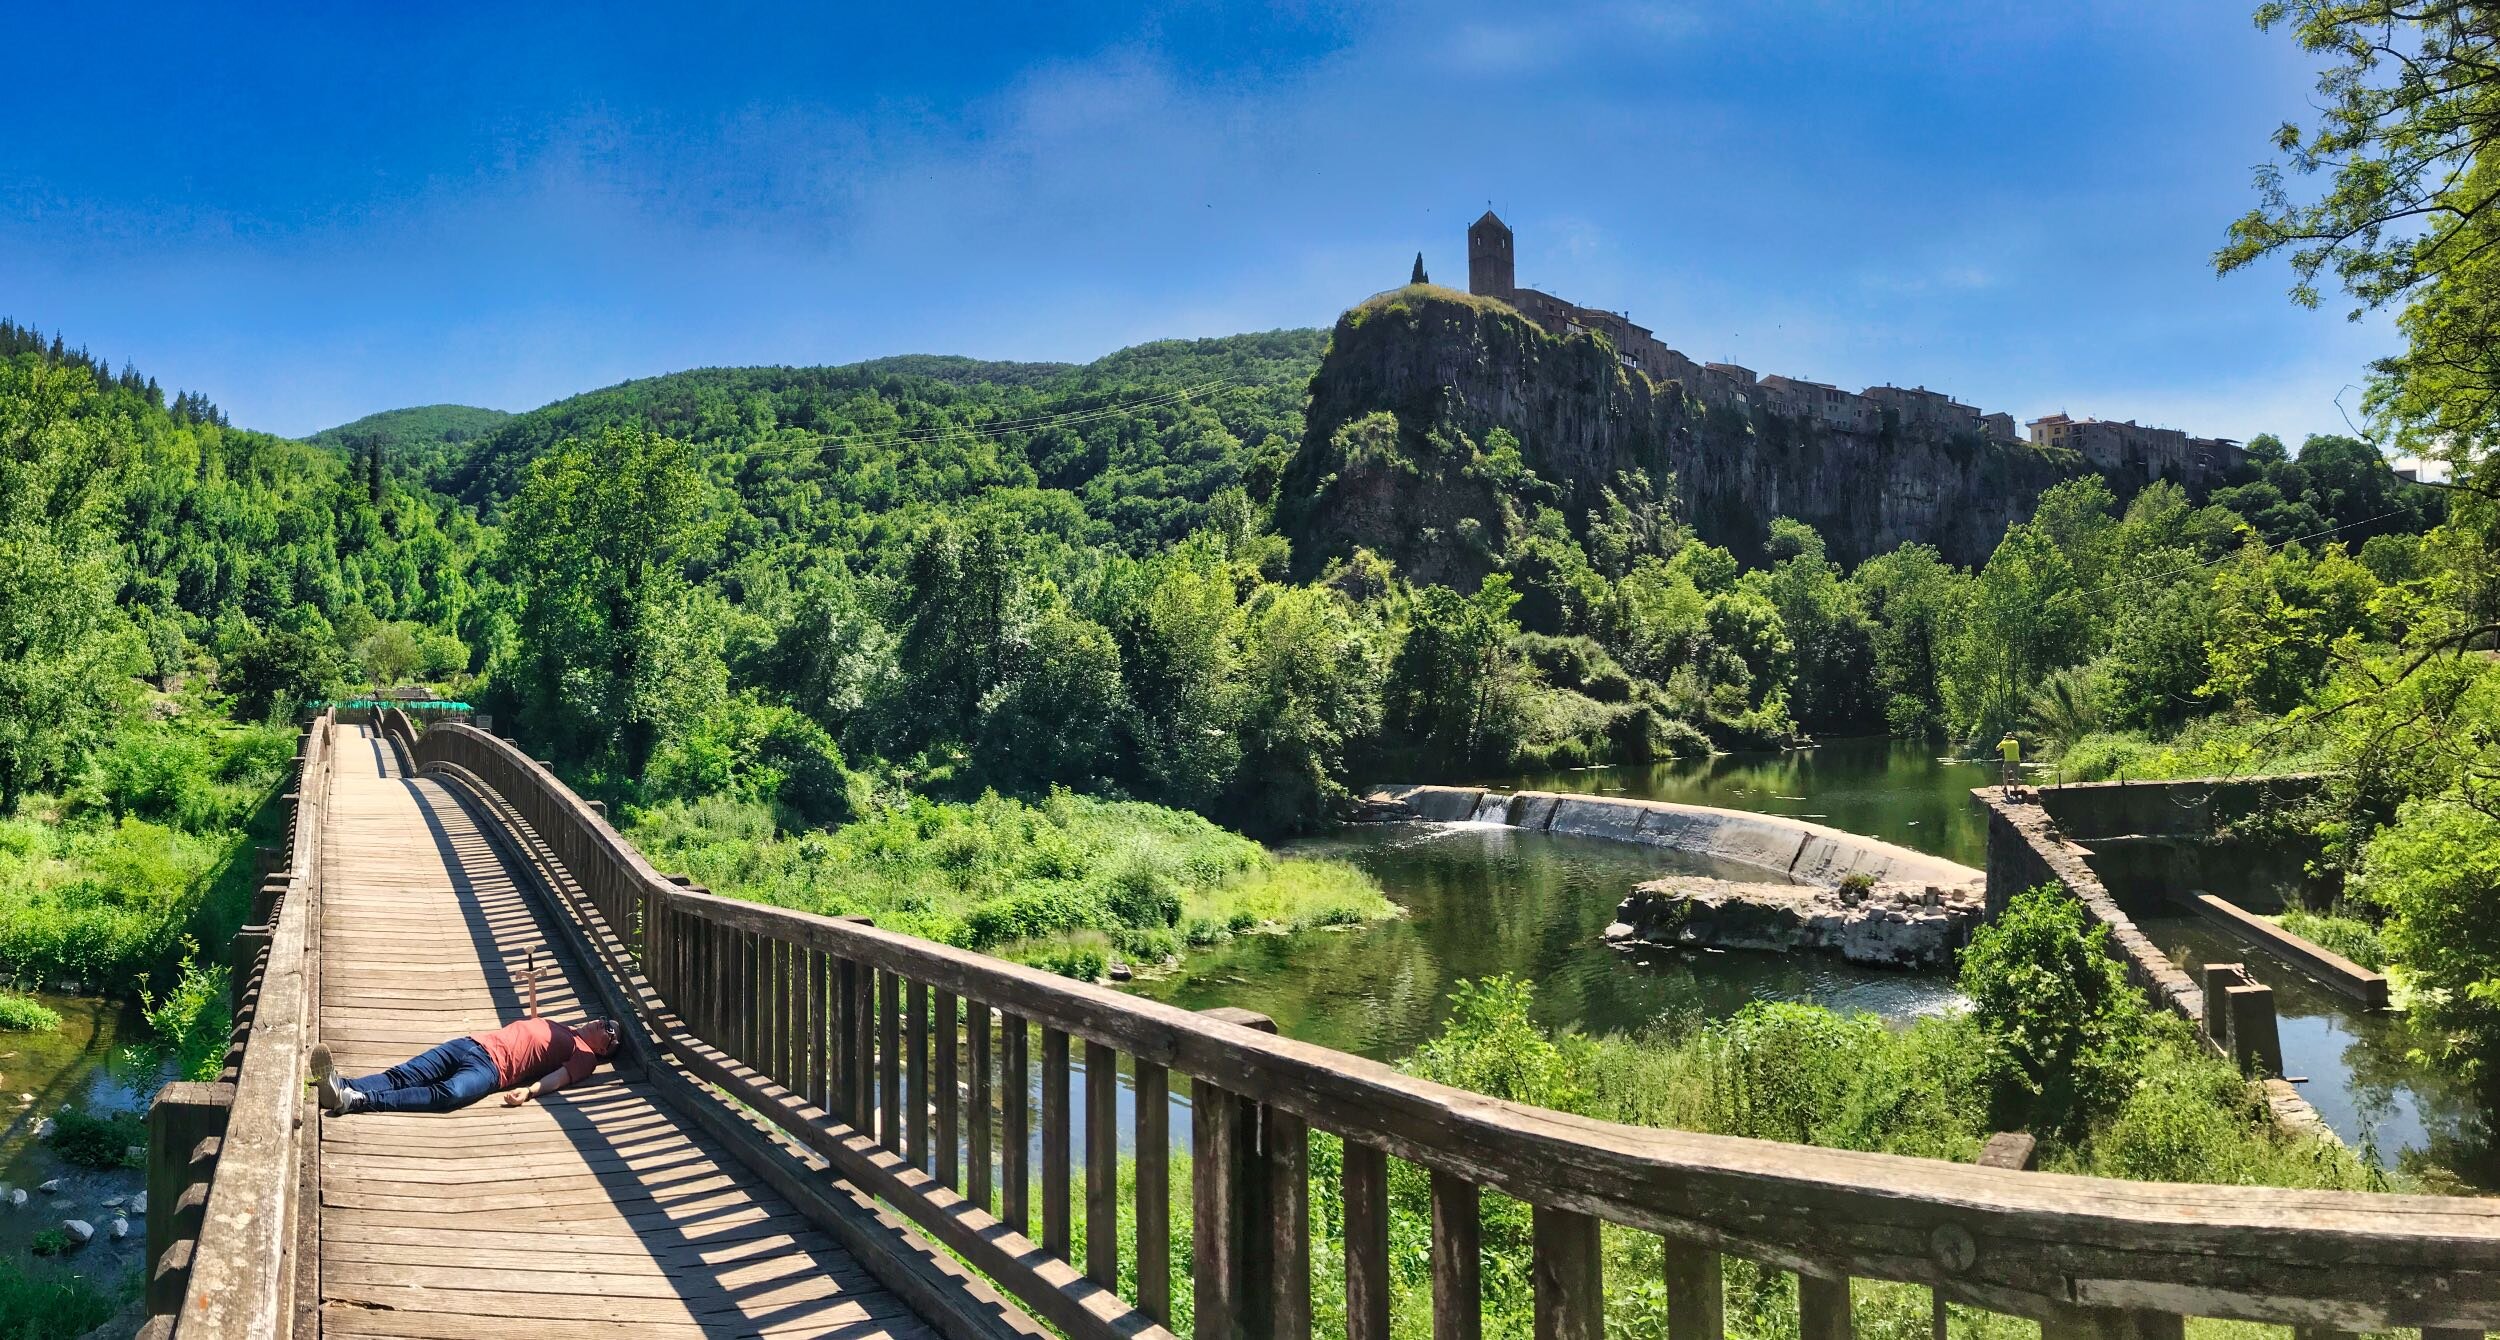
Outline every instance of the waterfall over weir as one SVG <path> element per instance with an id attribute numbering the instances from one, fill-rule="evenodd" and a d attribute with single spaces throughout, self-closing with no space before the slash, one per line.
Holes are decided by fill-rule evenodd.
<path id="1" fill-rule="evenodd" d="M 1506 823 L 1511 796 L 1487 791 L 1479 800 L 1470 819 L 1474 822 Z"/>

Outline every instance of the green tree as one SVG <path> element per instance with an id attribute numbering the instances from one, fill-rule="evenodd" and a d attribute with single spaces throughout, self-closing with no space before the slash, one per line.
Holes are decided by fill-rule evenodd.
<path id="1" fill-rule="evenodd" d="M 2369 840 L 2354 882 L 2354 892 L 2387 915 L 2382 937 L 2389 951 L 2406 967 L 2415 985 L 2413 1015 L 2427 1030 L 2441 1059 L 2466 1072 L 2487 1075 L 2500 1051 L 2500 819 L 2479 803 L 2460 797 L 2407 801 L 2393 822 Z"/>
<path id="2" fill-rule="evenodd" d="M 118 575 L 109 523 L 119 499 L 122 463 L 130 447 L 125 426 L 93 416 L 95 391 L 85 369 L 55 364 L 29 354 L 0 362 L 0 806 L 57 778 L 135 704 L 132 678 L 150 664 L 145 645 L 115 604 Z"/>
<path id="3" fill-rule="evenodd" d="M 2017 724 L 2031 693 L 2049 673 L 2080 660 L 2088 649 L 2090 630 L 2087 601 L 2069 558 L 2035 525 L 2013 527 L 1974 581 L 1964 617 L 1947 643 L 1943 665 L 1946 707 L 1951 727 L 1964 739 L 1989 738 Z"/>
<path id="4" fill-rule="evenodd" d="M 1241 758 L 1225 812 L 1255 834 L 1304 831 L 1336 816 L 1353 800 L 1347 781 L 1354 751 L 1373 740 L 1381 727 L 1383 674 L 1377 635 L 1349 600 L 1331 587 L 1268 587 L 1255 594 L 1242 622 Z"/>
<path id="5" fill-rule="evenodd" d="M 1509 613 L 1516 600 L 1505 575 L 1495 575 L 1468 596 L 1437 585 L 1416 592 L 1408 611 L 1404 637 L 1391 663 L 1386 690 L 1390 728 L 1429 770 L 1448 772 L 1501 763 L 1510 739 L 1507 716 L 1528 673 L 1509 650 L 1519 630 Z"/>
<path id="6" fill-rule="evenodd" d="M 238 647 L 226 660 L 220 674 L 221 684 L 235 695 L 235 711 L 247 720 L 264 720 L 293 712 L 302 703 L 334 696 L 347 678 L 346 659 L 326 635 L 276 628 L 263 631 Z"/>
<path id="7" fill-rule="evenodd" d="M 403 683 L 427 658 L 420 640 L 421 629 L 407 623 L 389 623 L 378 626 L 354 647 L 354 657 L 376 689 L 387 689 Z"/>
<path id="8" fill-rule="evenodd" d="M 663 736 L 696 720 L 718 688 L 717 625 L 706 625 L 682 566 L 700 544 L 706 488 L 687 444 L 647 431 L 612 426 L 592 439 L 568 439 L 531 463 L 506 515 L 504 551 L 520 606 L 518 662 L 508 667 L 527 732 L 573 758 L 610 757 L 630 775 L 639 775 Z"/>
<path id="9" fill-rule="evenodd" d="M 1876 682 L 1884 696 L 1884 717 L 1895 735 L 1922 736 L 1943 727 L 1941 655 L 1968 597 L 1969 577 L 1945 562 L 1932 546 L 1912 544 L 1870 559 L 1853 572 L 1850 583 L 1870 625 Z"/>

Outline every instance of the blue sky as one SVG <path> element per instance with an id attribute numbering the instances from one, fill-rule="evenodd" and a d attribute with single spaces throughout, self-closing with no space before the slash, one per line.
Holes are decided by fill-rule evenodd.
<path id="1" fill-rule="evenodd" d="M 2231 435 L 2340 431 L 2368 360 L 2392 346 L 2390 325 L 2290 306 L 2280 268 L 2218 280 L 2208 264 L 2278 121 L 2305 111 L 2314 70 L 2284 34 L 2254 31 L 2245 0 L 2159 4 L 1023 5 L 989 7 L 324 5 L 41 7 L 11 19 L 18 51 L 51 53 L 0 82 L 0 310 L 215 398 L 239 424 L 299 434 L 392 406 L 454 401 L 518 410 L 630 377 L 721 363 L 832 363 L 913 351 L 1081 361 L 1142 340 L 1323 324 L 1365 294 L 1402 282 L 1419 247 L 1437 279 L 1464 284 L 1463 226 L 1490 201 L 1518 231 L 1520 281 L 1629 314 L 1687 353 L 1843 384 L 1921 383 L 2027 419 L 2057 409 Z"/>

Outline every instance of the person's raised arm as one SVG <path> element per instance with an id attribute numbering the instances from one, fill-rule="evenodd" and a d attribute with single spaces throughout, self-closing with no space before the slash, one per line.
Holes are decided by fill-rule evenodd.
<path id="1" fill-rule="evenodd" d="M 538 1015 L 538 969 L 536 963 L 536 948 L 532 947 L 528 952 L 525 969 L 527 999 L 525 1017 L 535 1019 Z"/>

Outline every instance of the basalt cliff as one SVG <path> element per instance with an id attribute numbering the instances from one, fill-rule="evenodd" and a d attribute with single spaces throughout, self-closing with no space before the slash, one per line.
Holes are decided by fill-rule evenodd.
<path id="1" fill-rule="evenodd" d="M 1792 516 L 1820 530 L 1834 559 L 1851 564 L 1909 542 L 1929 543 L 1958 565 L 1983 563 L 2009 525 L 2028 519 L 2042 490 L 2090 469 L 2077 453 L 1966 433 L 1908 431 L 1890 418 L 1868 431 L 1703 400 L 1629 367 L 1598 332 L 1550 333 L 1500 301 L 1421 285 L 1385 293 L 1343 314 L 1313 383 L 1305 437 L 1280 482 L 1277 515 L 1306 571 L 1365 548 L 1393 560 L 1410 578 L 1470 586 L 1493 570 L 1549 509 L 1585 542 L 1594 528 L 1636 532 L 1679 513 L 1702 538 L 1749 557 L 1759 552 L 1774 517 Z"/>

